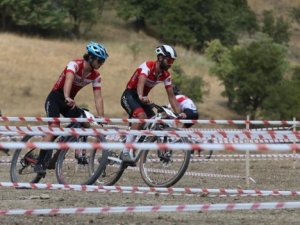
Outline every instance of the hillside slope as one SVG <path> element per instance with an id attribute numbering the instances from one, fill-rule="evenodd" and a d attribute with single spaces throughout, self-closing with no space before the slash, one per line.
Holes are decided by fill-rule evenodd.
<path id="1" fill-rule="evenodd" d="M 0 47 L 2 51 L 0 53 L 0 75 L 1 79 L 0 102 L 0 108 L 3 114 L 9 116 L 44 116 L 44 102 L 46 97 L 63 69 L 69 61 L 74 58 L 82 57 L 85 50 L 86 41 L 80 40 L 74 41 L 41 39 L 34 37 L 28 37 L 5 33 L 0 33 Z M 128 80 L 137 66 L 146 60 L 155 59 L 154 49 L 158 44 L 156 40 L 148 37 L 142 33 L 136 33 L 129 30 L 118 20 L 112 21 L 112 12 L 107 12 L 102 23 L 92 29 L 100 32 L 94 34 L 95 38 L 90 39 L 102 42 L 107 47 L 110 57 L 100 71 L 102 76 L 106 116 L 113 117 L 125 117 L 126 115 L 120 105 L 120 97 Z M 206 89 L 208 94 L 204 96 L 204 102 L 198 105 L 202 118 L 232 118 L 233 113 L 226 109 L 225 104 L 225 100 L 220 95 L 222 88 L 216 78 L 208 76 L 208 68 L 206 60 L 201 56 L 178 46 L 175 46 L 178 52 L 179 58 L 176 62 L 182 67 L 187 74 L 192 75 L 199 75 L 203 77 L 206 82 Z M 85 105 L 95 112 L 91 87 L 87 86 L 77 95 L 76 102 L 80 105 Z M 162 85 L 158 85 L 150 95 L 152 100 L 160 104 L 165 104 L 167 101 L 165 91 Z"/>
<path id="2" fill-rule="evenodd" d="M 44 102 L 46 97 L 63 69 L 70 60 L 75 58 L 82 57 L 85 50 L 86 41 L 80 40 L 57 40 L 43 39 L 35 37 L 28 37 L 5 33 L 0 33 L 0 76 L 1 80 L 0 101 L 0 108 L 3 114 L 9 116 L 44 116 Z M 103 18 L 97 26 L 91 28 L 91 32 L 88 34 L 91 40 L 102 42 L 107 48 L 110 56 L 101 70 L 103 85 L 103 92 L 105 103 L 105 110 L 106 116 L 113 117 L 125 117 L 126 115 L 120 105 L 120 97 L 130 76 L 139 64 L 146 60 L 155 59 L 154 48 L 157 46 L 158 42 L 142 33 L 137 33 L 128 28 L 112 11 L 104 11 Z M 201 114 L 201 118 L 232 119 L 240 117 L 226 108 L 226 100 L 220 94 L 223 89 L 219 81 L 215 78 L 208 75 L 208 62 L 200 55 L 185 49 L 179 46 L 175 46 L 179 56 L 175 63 L 180 65 L 188 75 L 201 75 L 206 83 L 205 89 L 207 92 L 203 99 L 203 103 L 198 105 Z M 88 86 L 83 89 L 77 96 L 76 101 L 79 105 L 84 105 L 90 108 L 95 113 L 92 92 L 92 88 Z M 164 105 L 167 101 L 163 85 L 158 85 L 150 96 L 153 101 Z M 249 0 L 250 7 L 262 9 L 269 7 L 271 2 L 282 2 L 280 1 L 270 0 L 262 2 L 255 0 Z M 295 45 L 295 49 L 300 48 L 297 36 L 291 43 Z M 298 1 L 289 0 L 291 4 Z M 273 4 L 274 7 L 279 4 Z"/>

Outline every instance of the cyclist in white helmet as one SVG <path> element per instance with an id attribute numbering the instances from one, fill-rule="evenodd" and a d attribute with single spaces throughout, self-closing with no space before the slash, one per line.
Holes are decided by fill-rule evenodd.
<path id="1" fill-rule="evenodd" d="M 173 92 L 172 85 L 171 76 L 168 70 L 172 65 L 177 57 L 177 54 L 174 48 L 169 45 L 160 45 L 154 50 L 157 56 L 157 60 L 148 61 L 144 62 L 136 69 L 128 82 L 125 90 L 121 98 L 121 104 L 122 106 L 131 118 L 146 119 L 152 117 L 154 113 L 149 103 L 151 103 L 148 97 L 148 94 L 152 88 L 156 85 L 160 83 L 164 83 L 164 84 L 170 104 L 175 112 L 179 114 L 181 113 L 180 109 Z M 124 149 L 122 156 L 123 162 L 132 162 L 133 158 L 132 153 L 128 149 Z M 132 123 L 131 129 L 138 130 L 142 128 L 143 124 L 141 123 Z M 130 143 L 134 141 L 135 137 L 134 135 L 127 135 L 126 143 Z"/>
<path id="2" fill-rule="evenodd" d="M 107 52 L 104 46 L 95 42 L 89 42 L 86 47 L 87 51 L 82 58 L 75 59 L 69 62 L 68 64 L 62 72 L 47 98 L 45 104 L 45 109 L 48 117 L 60 117 L 60 113 L 65 117 L 74 118 L 79 117 L 81 114 L 76 106 L 75 99 L 76 94 L 85 86 L 91 83 L 93 88 L 93 92 L 96 110 L 99 117 L 104 117 L 104 108 L 103 99 L 101 91 L 101 78 L 100 74 L 97 70 L 103 65 L 108 56 Z M 46 173 L 45 163 L 51 156 L 50 151 L 45 150 L 41 150 L 39 155 L 37 164 L 35 166 L 34 171 L 38 173 Z M 46 135 L 42 140 L 48 142 L 53 141 L 55 137 L 52 135 Z M 48 123 L 50 127 L 58 127 L 60 126 L 59 122 Z"/>

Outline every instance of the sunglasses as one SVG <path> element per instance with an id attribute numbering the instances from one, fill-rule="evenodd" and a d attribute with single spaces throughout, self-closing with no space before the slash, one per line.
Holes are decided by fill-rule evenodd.
<path id="1" fill-rule="evenodd" d="M 166 61 L 168 65 L 172 65 L 174 63 L 175 59 L 169 57 L 165 57 Z"/>
<path id="2" fill-rule="evenodd" d="M 98 64 L 102 64 L 100 65 L 104 64 L 105 60 L 106 59 L 101 58 L 97 58 L 97 60 Z"/>

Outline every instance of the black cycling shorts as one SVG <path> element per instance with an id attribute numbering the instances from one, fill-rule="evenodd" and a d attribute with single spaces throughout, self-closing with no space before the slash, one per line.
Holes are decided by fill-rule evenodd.
<path id="1" fill-rule="evenodd" d="M 81 116 L 81 111 L 76 107 L 72 109 L 71 107 L 66 104 L 64 95 L 62 90 L 58 90 L 56 91 L 51 91 L 48 96 L 45 102 L 45 108 L 47 116 L 48 117 L 60 117 L 60 114 L 68 118 L 77 118 Z M 48 123 L 51 124 L 53 123 Z"/>
<path id="2" fill-rule="evenodd" d="M 187 117 L 184 119 L 197 120 L 199 117 L 199 115 L 197 110 L 194 110 L 186 108 L 186 109 L 183 110 L 184 114 L 185 113 Z M 193 126 L 192 122 L 191 124 L 187 124 L 183 125 L 187 128 L 191 128 L 189 127 Z"/>
<path id="3" fill-rule="evenodd" d="M 136 90 L 134 90 L 126 89 L 123 93 L 121 99 L 121 104 L 122 106 L 128 114 L 130 118 L 132 117 L 136 117 L 136 115 L 133 115 L 137 112 L 145 112 L 147 116 L 147 118 L 150 118 L 154 116 L 155 114 L 150 105 L 144 104 L 141 102 L 139 98 Z"/>

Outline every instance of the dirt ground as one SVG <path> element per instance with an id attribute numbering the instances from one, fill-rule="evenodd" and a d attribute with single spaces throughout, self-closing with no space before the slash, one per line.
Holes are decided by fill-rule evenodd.
<path id="1" fill-rule="evenodd" d="M 299 196 L 287 197 L 278 196 L 266 197 L 213 197 L 196 195 L 192 197 L 188 196 L 134 194 L 116 193 L 98 193 L 71 191 L 53 190 L 30 190 L 0 187 L 0 197 L 0 210 L 13 209 L 32 209 L 55 208 L 119 206 L 154 205 L 174 205 L 183 204 L 224 203 L 268 202 L 289 201 L 299 201 Z M 284 209 L 280 210 L 253 210 L 198 212 L 143 213 L 101 214 L 66 215 L 38 215 L 1 216 L 1 224 L 14 224 L 18 225 L 25 224 L 111 224 L 217 224 L 242 224 L 247 225 L 258 224 L 299 224 L 300 218 L 300 209 Z M 250 160 L 250 175 L 257 183 L 250 182 L 250 189 L 272 190 L 276 189 L 281 190 L 299 190 L 300 185 L 299 176 L 299 172 L 300 162 L 294 162 L 291 159 L 287 160 Z M 247 189 L 246 183 L 245 179 L 237 178 L 225 178 L 203 177 L 191 176 L 185 175 L 175 187 L 220 188 L 240 188 Z M 245 176 L 245 162 L 195 162 L 189 165 L 189 171 L 201 173 Z M 132 170 L 127 170 L 117 185 L 132 186 L 145 186 L 141 178 L 139 173 Z M 0 164 L 1 181 L 9 181 L 9 164 Z M 53 173 L 48 173 L 46 178 L 41 182 L 45 183 L 49 182 L 56 183 L 55 178 Z M 41 198 L 42 193 L 49 196 L 45 199 Z M 221 151 L 219 154 L 228 154 Z M 292 168 L 295 164 L 296 169 Z M 234 154 L 240 154 L 239 151 Z"/>

